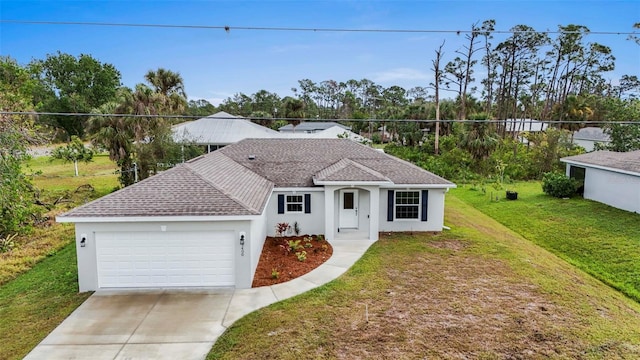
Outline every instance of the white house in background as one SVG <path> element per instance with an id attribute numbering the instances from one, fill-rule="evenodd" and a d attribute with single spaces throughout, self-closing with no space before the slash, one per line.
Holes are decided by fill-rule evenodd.
<path id="1" fill-rule="evenodd" d="M 544 122 L 538 120 L 532 119 L 505 119 L 504 122 L 507 132 L 538 132 L 546 130 L 548 128 L 548 124 Z"/>
<path id="2" fill-rule="evenodd" d="M 573 143 L 582 147 L 588 152 L 592 152 L 595 148 L 595 144 L 607 145 L 611 140 L 609 135 L 605 133 L 603 129 L 598 127 L 585 127 L 573 133 Z"/>
<path id="3" fill-rule="evenodd" d="M 286 132 L 280 133 L 280 138 L 291 138 L 324 139 L 329 139 L 344 138 L 352 140 L 361 143 L 367 143 L 370 141 L 364 137 L 353 132 L 341 126 L 333 126 L 324 130 L 312 133 L 290 132 Z"/>
<path id="4" fill-rule="evenodd" d="M 344 237 L 377 240 L 379 232 L 408 231 L 441 231 L 443 227 L 445 194 L 454 184 L 412 164 L 353 141 L 342 139 L 247 139 L 199 157 L 58 216 L 56 221 L 75 223 L 79 284 L 80 292 L 108 288 L 233 286 L 240 288 L 250 288 L 266 235 L 275 235 L 275 224 L 285 222 L 293 225 L 296 221 L 303 234 L 324 234 L 328 240 L 338 240 Z"/>
<path id="5" fill-rule="evenodd" d="M 584 198 L 596 201 L 621 209 L 633 212 L 640 213 L 640 150 L 630 152 L 597 151 L 579 155 L 562 158 L 562 162 L 566 163 L 566 172 L 568 176 L 584 183 Z"/>
<path id="6" fill-rule="evenodd" d="M 322 122 L 309 121 L 303 122 L 294 127 L 292 124 L 288 124 L 279 128 L 278 131 L 286 133 L 307 133 L 311 134 L 323 131 L 333 127 L 338 127 L 344 130 L 351 130 L 351 128 L 335 122 Z"/>
<path id="7" fill-rule="evenodd" d="M 252 122 L 248 119 L 232 115 L 222 111 L 215 114 L 196 120 L 176 125 L 173 127 L 174 139 L 177 141 L 188 141 L 204 147 L 206 153 L 210 152 L 227 145 L 232 144 L 247 138 L 273 138 L 278 137 L 278 132 L 271 129 Z"/>

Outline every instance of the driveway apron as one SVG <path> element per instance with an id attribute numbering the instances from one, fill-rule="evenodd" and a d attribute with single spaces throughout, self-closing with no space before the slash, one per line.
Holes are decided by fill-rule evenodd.
<path id="1" fill-rule="evenodd" d="M 364 240 L 333 240 L 333 256 L 326 262 L 311 272 L 291 281 L 275 285 L 249 289 L 226 288 L 125 290 L 100 290 L 92 295 L 26 356 L 28 360 L 45 359 L 49 360 L 64 359 L 108 359 L 112 360 L 147 359 L 168 359 L 199 360 L 204 359 L 219 336 L 234 322 L 248 313 L 281 300 L 297 295 L 324 284 L 340 276 L 359 259 L 374 241 Z"/>

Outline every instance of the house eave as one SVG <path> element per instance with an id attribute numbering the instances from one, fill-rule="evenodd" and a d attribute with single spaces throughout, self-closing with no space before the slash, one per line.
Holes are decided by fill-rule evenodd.
<path id="1" fill-rule="evenodd" d="M 389 186 L 385 186 L 385 188 L 399 189 L 408 188 L 434 189 L 446 189 L 455 188 L 458 186 L 455 184 L 452 183 L 448 184 L 393 184 Z"/>
<path id="2" fill-rule="evenodd" d="M 602 170 L 619 173 L 636 177 L 640 177 L 640 173 L 626 170 L 599 165 L 598 165 L 571 160 L 565 159 L 560 159 L 560 161 L 572 165 L 576 165 L 578 166 L 592 168 Z"/>
<path id="3" fill-rule="evenodd" d="M 137 222 L 141 223 L 154 222 L 196 222 L 219 221 L 245 221 L 257 219 L 262 215 L 227 215 L 223 216 L 130 216 L 117 216 L 112 217 L 98 216 L 60 216 L 56 217 L 56 222 L 61 223 L 124 223 Z"/>
<path id="4" fill-rule="evenodd" d="M 328 185 L 331 186 L 386 186 L 390 186 L 394 184 L 389 181 L 337 181 L 315 180 L 314 178 L 314 184 L 324 186 Z"/>

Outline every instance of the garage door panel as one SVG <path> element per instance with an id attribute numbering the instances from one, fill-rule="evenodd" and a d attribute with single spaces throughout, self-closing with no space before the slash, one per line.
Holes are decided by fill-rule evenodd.
<path id="1" fill-rule="evenodd" d="M 103 288 L 124 287 L 165 287 L 204 286 L 231 286 L 235 285 L 234 268 L 234 232 L 162 232 L 96 233 L 96 247 L 99 287 Z"/>

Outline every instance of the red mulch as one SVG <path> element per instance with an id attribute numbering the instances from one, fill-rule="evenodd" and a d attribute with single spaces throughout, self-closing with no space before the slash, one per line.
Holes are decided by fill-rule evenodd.
<path id="1" fill-rule="evenodd" d="M 330 258 L 333 252 L 331 245 L 325 239 L 319 240 L 317 236 L 313 235 L 311 241 L 305 241 L 304 238 L 310 235 L 303 235 L 301 236 L 267 237 L 265 241 L 258 265 L 255 274 L 252 287 L 256 287 L 272 285 L 292 280 L 309 272 L 316 268 Z M 293 241 L 300 240 L 300 245 L 304 248 L 286 253 L 280 245 L 292 240 Z M 306 250 L 306 260 L 300 262 L 295 252 L 301 252 Z M 278 273 L 276 278 L 274 274 L 274 270 Z M 305 244 L 310 244 L 305 247 Z"/>

